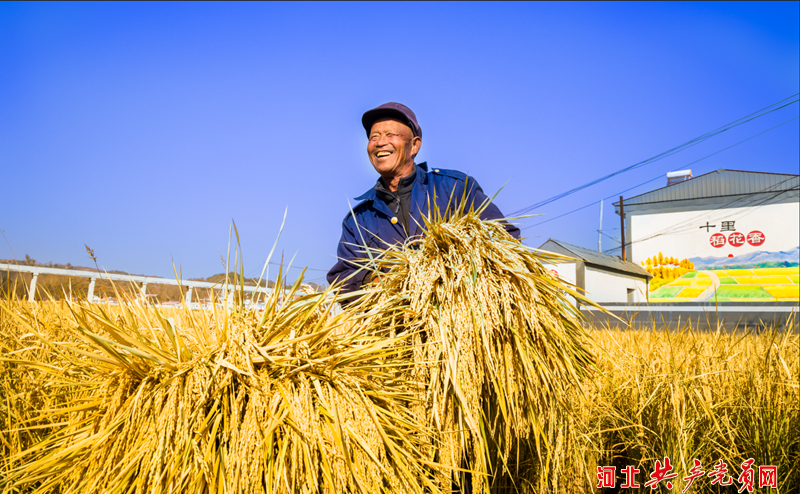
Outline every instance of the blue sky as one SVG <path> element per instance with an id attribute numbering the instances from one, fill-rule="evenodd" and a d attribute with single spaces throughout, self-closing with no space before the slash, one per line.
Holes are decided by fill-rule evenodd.
<path id="1" fill-rule="evenodd" d="M 83 244 L 93 247 L 103 267 L 171 277 L 173 259 L 187 277 L 204 277 L 221 271 L 231 218 L 237 221 L 247 273 L 256 277 L 277 235 L 286 207 L 289 212 L 277 252 L 310 269 L 307 278 L 319 282 L 333 262 L 342 220 L 352 199 L 372 186 L 377 177 L 366 156 L 366 137 L 359 123 L 362 112 L 387 101 L 400 101 L 415 110 L 425 136 L 418 160 L 471 173 L 490 195 L 506 185 L 495 202 L 508 214 L 613 171 L 648 158 L 800 91 L 800 2 L 587 3 L 2 3 L 0 9 L 0 223 L 10 246 L 0 242 L 0 258 L 29 256 L 39 261 L 89 265 Z M 608 180 L 535 211 L 544 215 L 524 221 L 530 226 L 660 176 L 656 181 L 625 193 L 627 197 L 665 185 L 664 174 L 798 116 L 797 103 L 734 129 L 669 158 Z M 721 168 L 798 174 L 800 155 L 798 119 L 692 166 L 695 175 Z M 592 248 L 597 246 L 598 206 L 524 230 L 527 244 L 537 247 L 550 237 Z M 607 200 L 603 230 L 618 238 L 618 218 Z M 604 249 L 615 244 L 604 236 Z"/>

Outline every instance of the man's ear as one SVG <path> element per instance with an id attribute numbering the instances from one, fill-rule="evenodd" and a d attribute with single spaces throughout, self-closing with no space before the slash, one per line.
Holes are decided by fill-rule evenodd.
<path id="1" fill-rule="evenodd" d="M 421 137 L 412 137 L 412 148 L 411 153 L 412 159 L 417 155 L 421 147 Z"/>

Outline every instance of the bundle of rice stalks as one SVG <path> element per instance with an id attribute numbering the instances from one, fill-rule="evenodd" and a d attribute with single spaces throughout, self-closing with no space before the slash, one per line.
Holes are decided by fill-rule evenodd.
<path id="1" fill-rule="evenodd" d="M 563 449 L 563 430 L 567 425 L 570 399 L 594 363 L 576 309 L 567 301 L 567 295 L 586 300 L 551 274 L 542 264 L 565 260 L 527 247 L 510 237 L 500 222 L 479 220 L 480 211 L 459 211 L 445 219 L 436 210 L 425 221 L 425 236 L 380 252 L 367 252 L 380 283 L 364 295 L 358 307 L 382 313 L 405 307 L 402 326 L 414 335 L 413 366 L 409 379 L 422 399 L 414 408 L 415 416 L 437 432 L 431 446 L 432 458 L 450 468 L 438 470 L 437 482 L 444 488 L 454 482 L 465 491 L 470 482 L 464 471 L 453 480 L 450 473 L 459 469 L 471 471 L 472 492 L 543 491 L 559 482 L 557 476 L 564 465 L 555 452 Z"/>
<path id="2" fill-rule="evenodd" d="M 72 341 L 58 340 L 30 304 L 6 300 L 0 303 L 0 318 L 16 326 L 16 341 L 3 347 L 3 407 L 9 411 L 4 428 L 5 457 L 0 474 L 0 492 L 206 492 L 243 493 L 440 492 L 428 478 L 429 462 L 425 452 L 427 430 L 410 413 L 408 403 L 414 399 L 402 379 L 396 356 L 405 351 L 410 334 L 393 335 L 375 326 L 390 328 L 394 312 L 330 315 L 330 292 L 298 296 L 299 279 L 281 305 L 276 290 L 262 312 L 224 309 L 167 313 L 158 308 L 126 303 L 117 308 L 72 302 L 64 306 Z M 19 403 L 36 390 L 39 409 L 27 409 Z M 8 443 L 9 431 L 24 431 L 29 439 Z M 38 357 L 46 351 L 58 356 L 43 364 Z M 37 429 L 47 430 L 47 434 L 35 435 Z"/>
<path id="3" fill-rule="evenodd" d="M 40 424 L 35 418 L 41 410 L 65 406 L 64 389 L 55 389 L 53 385 L 41 381 L 38 369 L 61 367 L 64 363 L 62 354 L 42 344 L 5 311 L 0 309 L 0 378 L 0 454 L 0 480 L 10 468 L 12 456 L 45 439 L 51 431 L 46 422 Z M 14 306 L 24 306 L 29 318 L 37 320 L 43 333 L 48 340 L 61 342 L 66 345 L 79 343 L 79 339 L 68 328 L 69 322 L 65 316 L 65 306 L 61 304 L 37 305 L 15 302 L 9 302 Z M 30 366 L 20 367 L 14 361 L 22 360 L 35 363 L 36 367 Z M 80 379 L 81 375 L 69 375 L 63 379 Z"/>

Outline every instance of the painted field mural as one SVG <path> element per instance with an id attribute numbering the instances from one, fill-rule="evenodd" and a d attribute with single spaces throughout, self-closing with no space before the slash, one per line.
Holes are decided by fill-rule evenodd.
<path id="1" fill-rule="evenodd" d="M 729 302 L 756 301 L 760 302 L 779 301 L 800 301 L 800 264 L 792 261 L 791 253 L 778 253 L 782 255 L 761 256 L 771 260 L 738 264 L 733 263 L 727 258 L 716 260 L 709 258 L 684 259 L 680 261 L 673 257 L 664 256 L 660 253 L 640 263 L 654 277 L 650 280 L 649 291 L 650 302 L 699 302 L 706 301 Z M 700 267 L 696 269 L 694 261 L 699 263 Z"/>
<path id="2" fill-rule="evenodd" d="M 793 267 L 736 269 L 699 271 L 691 271 L 674 280 L 668 282 L 650 292 L 650 302 L 697 302 L 706 301 L 729 302 L 743 302 L 800 301 L 800 266 Z"/>
<path id="3" fill-rule="evenodd" d="M 632 218 L 632 230 L 635 237 L 632 258 L 654 276 L 650 283 L 649 302 L 747 302 L 800 301 L 800 235 L 797 203 L 726 209 L 641 215 Z"/>
<path id="4" fill-rule="evenodd" d="M 657 255 L 640 262 L 645 270 L 653 276 L 649 284 L 649 290 L 652 291 L 666 284 L 683 276 L 694 269 L 693 263 L 688 259 L 679 260 L 674 257 L 664 256 L 660 251 Z"/>

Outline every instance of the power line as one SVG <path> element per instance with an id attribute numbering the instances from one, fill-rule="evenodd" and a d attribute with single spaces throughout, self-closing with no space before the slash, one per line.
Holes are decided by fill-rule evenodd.
<path id="1" fill-rule="evenodd" d="M 713 156 L 757 137 L 799 118 L 799 117 L 795 117 L 784 122 L 736 143 L 701 158 L 685 165 L 682 168 L 688 167 Z M 541 222 L 521 228 L 523 230 L 534 227 L 579 211 L 600 203 L 600 200 L 594 202 Z M 654 178 L 604 198 L 602 199 L 605 200 L 618 197 L 626 192 L 663 178 L 663 174 L 657 176 Z"/>
<path id="2" fill-rule="evenodd" d="M 765 198 L 758 204 L 754 206 L 748 206 L 756 209 L 761 207 L 768 201 L 784 193 L 800 189 L 800 187 L 793 187 L 789 189 L 775 191 L 776 188 L 787 182 L 795 179 L 795 176 L 791 176 L 760 191 L 742 194 L 725 204 L 706 210 L 702 213 L 695 216 L 695 217 L 684 220 L 672 225 L 648 237 L 630 242 L 625 244 L 626 246 L 656 237 L 661 235 L 668 230 L 674 233 L 688 233 L 688 231 L 675 231 L 705 216 L 707 211 L 714 211 L 731 207 L 740 202 L 745 200 L 750 196 L 767 193 L 773 193 L 773 196 Z"/>
<path id="3" fill-rule="evenodd" d="M 330 270 L 324 269 L 314 268 L 299 266 L 289 266 L 282 264 L 278 262 L 270 261 L 269 264 L 277 266 L 282 266 L 284 270 L 293 269 L 300 269 L 300 270 L 304 269 L 307 271 L 314 271 L 327 273 Z M 250 276 L 250 274 L 255 272 L 259 272 L 258 268 L 253 269 L 255 270 L 250 270 L 247 277 L 254 278 L 254 276 Z M 318 279 L 317 277 L 313 279 Z"/>
<path id="4" fill-rule="evenodd" d="M 598 204 L 602 201 L 599 200 L 594 202 L 562 214 L 541 222 L 521 228 L 520 230 L 525 230 L 557 219 Z M 622 194 L 626 192 L 637 188 L 647 184 L 656 180 L 662 179 L 664 175 L 658 175 L 658 176 L 645 182 L 639 184 L 607 197 L 602 199 L 605 200 L 617 197 Z"/>
<path id="5" fill-rule="evenodd" d="M 308 271 L 316 271 L 328 273 L 329 269 L 309 268 L 310 267 L 296 266 L 292 266 L 289 268 L 294 269 L 305 269 Z M 281 266 L 281 263 L 274 262 L 270 261 L 269 264 L 280 266 Z M 285 269 L 288 266 L 284 266 Z"/>
<path id="6" fill-rule="evenodd" d="M 723 205 L 707 210 L 697 216 L 682 221 L 668 227 L 647 237 L 624 243 L 626 247 L 641 242 L 660 236 L 669 231 L 672 233 L 689 233 L 675 231 L 705 216 L 707 211 L 715 211 L 731 207 L 738 202 L 743 201 L 749 196 L 773 192 L 771 196 L 763 199 L 761 203 L 750 207 L 754 208 L 753 211 L 765 205 L 765 203 L 775 198 L 784 193 L 793 191 L 800 190 L 800 187 L 793 187 L 789 189 L 774 191 L 775 188 L 790 180 L 794 180 L 796 177 L 790 177 L 761 191 L 752 193 L 744 194 Z M 608 250 L 603 252 L 609 252 L 615 250 L 620 249 L 622 245 Z"/>
<path id="7" fill-rule="evenodd" d="M 604 176 L 529 206 L 523 208 L 509 215 L 510 217 L 521 216 L 533 210 L 560 199 L 625 172 L 633 170 L 655 162 L 682 151 L 738 126 L 800 101 L 798 93 L 781 100 L 764 108 L 693 139 L 655 156 L 626 167 Z"/>
<path id="8" fill-rule="evenodd" d="M 604 235 L 610 239 L 616 241 L 616 242 L 620 242 L 620 239 L 609 235 L 603 231 L 599 232 L 603 235 Z M 612 250 L 614 249 L 609 249 Z M 609 251 L 604 251 L 607 252 Z M 617 248 L 619 248 L 618 246 Z"/>

